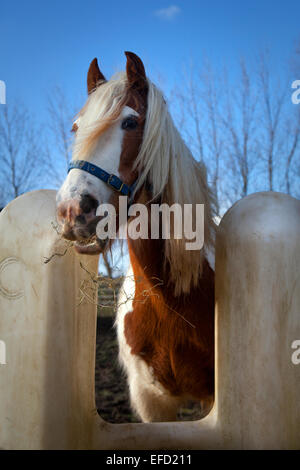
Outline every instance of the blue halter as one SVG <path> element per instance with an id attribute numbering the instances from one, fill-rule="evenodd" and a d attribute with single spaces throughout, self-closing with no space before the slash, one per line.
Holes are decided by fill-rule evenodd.
<path id="1" fill-rule="evenodd" d="M 76 161 L 71 161 L 69 165 L 68 172 L 74 169 L 79 169 L 87 172 L 92 175 L 93 175 L 99 179 L 104 182 L 113 189 L 121 194 L 130 198 L 136 185 L 136 181 L 130 186 L 124 183 L 120 178 L 113 174 L 110 174 L 101 168 L 91 163 L 84 160 L 74 160 Z"/>

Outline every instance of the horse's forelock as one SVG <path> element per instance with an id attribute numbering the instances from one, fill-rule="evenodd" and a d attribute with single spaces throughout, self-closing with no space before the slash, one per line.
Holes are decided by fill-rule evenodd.
<path id="1" fill-rule="evenodd" d="M 145 96 L 139 96 L 138 92 L 130 87 L 127 78 L 126 73 L 122 72 L 117 74 L 110 80 L 106 82 L 103 81 L 89 96 L 85 104 L 78 114 L 86 120 L 90 120 L 90 124 L 86 128 L 84 134 L 75 144 L 74 149 L 74 154 L 75 158 L 88 159 L 91 153 L 95 147 L 100 136 L 119 119 L 121 112 L 125 105 L 130 106 L 140 114 L 146 112 L 146 103 Z"/>

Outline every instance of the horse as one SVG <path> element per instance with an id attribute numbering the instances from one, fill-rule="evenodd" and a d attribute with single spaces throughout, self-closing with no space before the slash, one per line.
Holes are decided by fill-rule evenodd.
<path id="1" fill-rule="evenodd" d="M 160 232 L 158 237 L 127 238 L 130 266 L 121 289 L 115 323 L 119 347 L 119 360 L 127 375 L 131 407 L 143 422 L 174 421 L 181 405 L 190 400 L 201 402 L 206 413 L 212 408 L 214 397 L 214 274 L 213 257 L 215 230 L 214 217 L 214 197 L 209 187 L 205 164 L 195 160 L 174 124 L 163 94 L 146 75 L 143 61 L 132 52 L 126 52 L 126 71 L 118 73 L 107 81 L 99 68 L 97 58 L 91 62 L 87 77 L 88 99 L 73 123 L 74 141 L 70 170 L 57 194 L 57 217 L 64 238 L 74 241 L 74 248 L 78 253 L 98 254 L 107 248 L 110 240 L 104 242 L 97 237 L 98 210 L 103 204 L 110 203 L 117 209 L 120 196 L 128 196 L 128 205 L 139 203 L 147 206 L 147 221 L 151 225 L 150 210 L 153 204 L 182 205 L 204 204 L 204 244 L 200 250 L 186 250 L 184 235 L 181 240 L 171 235 L 167 240 Z"/>

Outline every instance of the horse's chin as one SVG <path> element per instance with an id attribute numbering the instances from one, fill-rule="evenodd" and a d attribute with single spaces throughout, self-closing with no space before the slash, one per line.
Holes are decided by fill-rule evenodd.
<path id="1" fill-rule="evenodd" d="M 107 241 L 105 240 L 100 240 L 96 238 L 96 235 L 92 238 L 87 240 L 76 240 L 74 244 L 75 251 L 78 253 L 83 254 L 95 255 L 103 253 L 107 245 Z"/>

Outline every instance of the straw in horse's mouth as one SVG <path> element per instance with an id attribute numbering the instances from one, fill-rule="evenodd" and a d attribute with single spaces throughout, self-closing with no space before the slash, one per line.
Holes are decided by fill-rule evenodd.
<path id="1" fill-rule="evenodd" d="M 74 247 L 77 252 L 83 254 L 97 254 L 102 253 L 106 245 L 106 241 L 102 240 L 100 240 L 95 236 L 97 235 L 93 235 L 93 236 L 87 239 L 80 239 L 75 241 Z"/>

